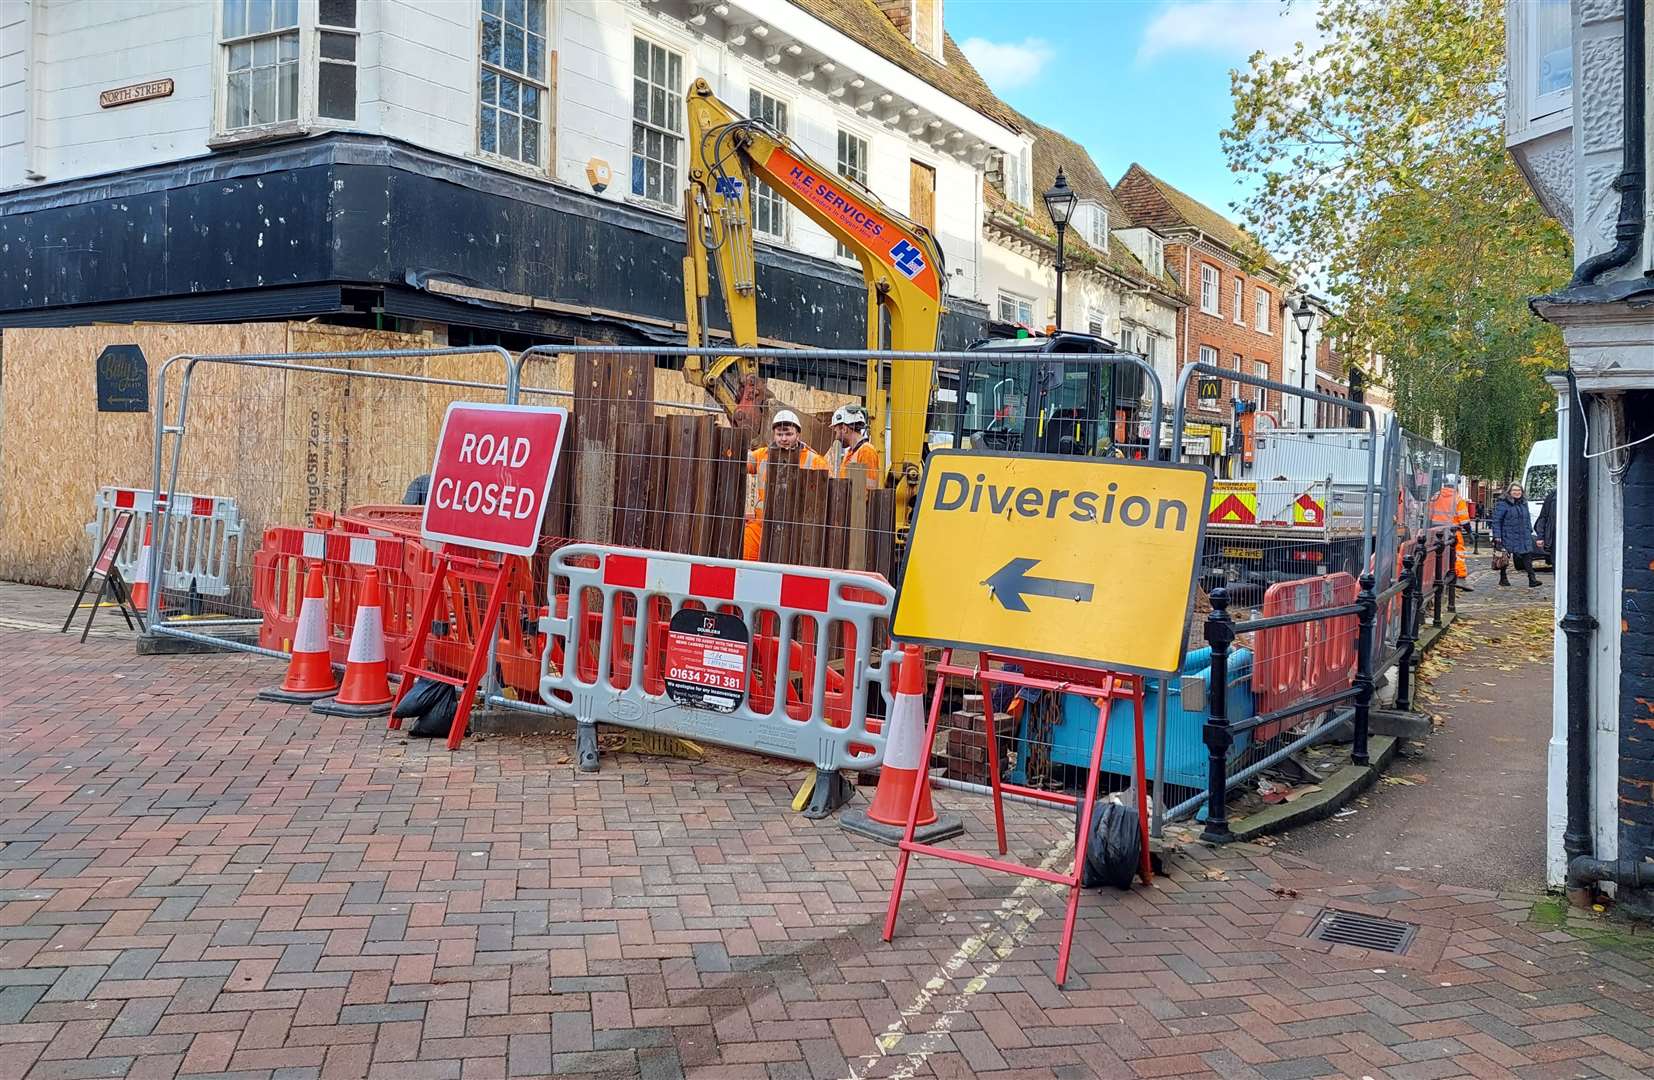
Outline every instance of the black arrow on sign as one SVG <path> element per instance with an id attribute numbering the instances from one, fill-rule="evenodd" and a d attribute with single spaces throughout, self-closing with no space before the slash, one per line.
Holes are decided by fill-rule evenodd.
<path id="1" fill-rule="evenodd" d="M 1038 565 L 1040 560 L 1017 556 L 983 582 L 1006 610 L 1021 612 L 1030 611 L 1024 596 L 1035 595 L 1088 603 L 1093 597 L 1094 587 L 1089 583 L 1050 578 L 1030 577 L 1027 572 Z"/>

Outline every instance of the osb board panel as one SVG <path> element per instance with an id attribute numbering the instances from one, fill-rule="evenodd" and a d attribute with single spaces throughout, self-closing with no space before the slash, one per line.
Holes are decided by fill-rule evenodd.
<path id="1" fill-rule="evenodd" d="M 7 377 L 0 389 L 6 403 L 0 428 L 0 536 L 0 577 L 67 586 L 83 574 L 90 545 L 83 526 L 92 518 L 94 493 L 100 486 L 150 487 L 154 414 L 96 412 L 95 358 L 109 344 L 138 343 L 149 362 L 152 379 L 163 361 L 173 354 L 214 355 L 302 352 L 336 352 L 429 347 L 426 336 L 315 325 L 268 324 L 144 325 L 13 330 L 7 333 Z M 245 525 L 244 551 L 249 559 L 267 525 L 304 523 L 310 510 L 366 502 L 399 501 L 409 479 L 426 470 L 441 409 L 425 399 L 449 389 L 202 361 L 193 373 L 177 490 L 235 498 Z M 346 361 L 336 365 L 420 372 L 425 362 L 441 366 L 450 358 L 427 361 Z M 454 357 L 455 373 L 481 381 L 499 381 L 497 363 L 478 376 L 479 357 Z M 181 363 L 168 378 L 168 422 L 176 418 Z"/>
<path id="2" fill-rule="evenodd" d="M 152 378 L 169 356 L 182 353 L 208 354 L 280 351 L 287 335 L 283 324 L 246 324 L 223 326 L 163 325 L 9 329 L 6 333 L 6 377 L 0 387 L 4 400 L 0 430 L 0 537 L 0 578 L 68 587 L 78 582 L 85 570 L 91 546 L 83 527 L 92 519 L 94 494 L 100 486 L 150 487 L 154 414 L 97 412 L 94 362 L 108 344 L 136 344 L 144 351 Z M 219 370 L 208 374 L 203 364 L 194 386 L 220 394 L 232 391 L 240 373 Z M 169 412 L 176 407 L 180 365 L 175 365 L 168 387 Z"/>

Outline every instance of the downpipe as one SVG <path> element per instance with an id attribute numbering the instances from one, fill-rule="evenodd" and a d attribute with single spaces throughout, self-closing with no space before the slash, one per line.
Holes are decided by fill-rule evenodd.
<path id="1" fill-rule="evenodd" d="M 1577 906 L 1590 906 L 1592 885 L 1603 877 L 1575 879 L 1575 867 L 1607 865 L 1594 858 L 1589 801 L 1591 716 L 1590 671 L 1592 639 L 1598 624 L 1588 609 L 1587 510 L 1587 461 L 1585 455 L 1585 405 L 1579 393 L 1576 377 L 1570 367 L 1565 373 L 1569 389 L 1569 408 L 1575 411 L 1569 416 L 1566 470 L 1568 559 L 1565 570 L 1566 612 L 1559 624 L 1565 635 L 1565 678 L 1567 691 L 1566 744 L 1566 819 L 1563 846 L 1568 865 L 1568 899 Z"/>
<path id="2" fill-rule="evenodd" d="M 1573 906 L 1583 908 L 1591 906 L 1596 900 L 1596 884 L 1609 881 L 1626 888 L 1637 889 L 1654 887 L 1654 862 L 1650 862 L 1624 858 L 1613 860 L 1598 859 L 1587 855 L 1579 855 L 1568 863 L 1566 894 L 1568 902 Z"/>
<path id="3" fill-rule="evenodd" d="M 1628 265 L 1637 256 L 1642 240 L 1647 179 L 1645 172 L 1646 134 L 1644 120 L 1646 86 L 1645 41 L 1646 3 L 1633 1 L 1625 4 L 1624 29 L 1623 109 L 1625 120 L 1622 169 L 1612 186 L 1621 193 L 1615 232 L 1615 247 L 1580 263 L 1569 283 L 1569 289 L 1587 288 L 1606 272 Z"/>

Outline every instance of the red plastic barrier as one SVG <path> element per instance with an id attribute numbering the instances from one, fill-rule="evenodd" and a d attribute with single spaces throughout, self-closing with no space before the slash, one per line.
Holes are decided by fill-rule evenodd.
<path id="1" fill-rule="evenodd" d="M 1260 713 L 1273 712 L 1351 685 L 1358 646 L 1358 617 L 1351 615 L 1266 629 L 1255 635 L 1253 683 Z M 1344 606 L 1354 603 L 1360 586 L 1351 574 L 1343 572 L 1278 583 L 1267 589 L 1259 615 L 1260 619 Z M 1259 727 L 1253 737 L 1262 742 L 1281 732 L 1290 718 Z"/>
<path id="2" fill-rule="evenodd" d="M 266 529 L 260 549 L 253 556 L 253 606 L 261 613 L 260 644 L 266 648 L 288 651 L 296 633 L 306 565 L 311 562 L 322 563 L 327 597 L 327 624 L 330 658 L 337 664 L 345 663 L 364 571 L 373 567 L 380 575 L 387 664 L 394 673 L 406 662 L 416 612 L 423 597 L 419 580 L 408 573 L 407 543 L 399 538 L 347 533 L 329 529 L 278 526 Z"/>

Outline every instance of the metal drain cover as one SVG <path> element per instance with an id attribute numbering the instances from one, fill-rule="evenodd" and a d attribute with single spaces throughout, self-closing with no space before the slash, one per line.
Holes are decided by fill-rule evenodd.
<path id="1" fill-rule="evenodd" d="M 1418 928 L 1415 924 L 1332 908 L 1323 911 L 1308 935 L 1310 939 L 1394 954 L 1403 954 L 1412 942 Z"/>

